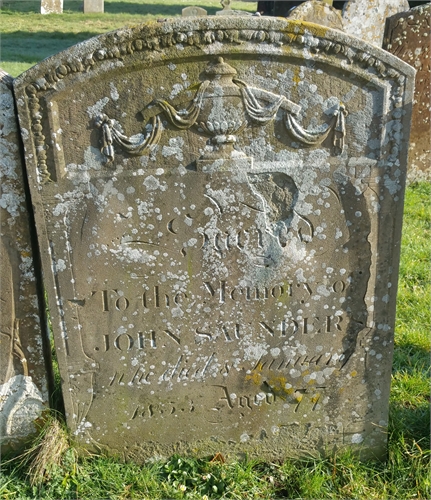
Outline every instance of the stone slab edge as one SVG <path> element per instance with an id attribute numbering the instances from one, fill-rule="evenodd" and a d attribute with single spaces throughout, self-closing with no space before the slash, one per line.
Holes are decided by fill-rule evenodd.
<path id="1" fill-rule="evenodd" d="M 43 301 L 40 259 L 37 250 L 34 231 L 34 222 L 28 197 L 22 154 L 22 145 L 18 130 L 18 122 L 13 95 L 13 78 L 0 69 L 1 103 L 1 145 L 0 170 L 2 181 L 0 204 L 0 222 L 2 226 L 2 243 L 0 255 L 2 262 L 2 271 L 11 271 L 11 297 L 8 292 L 8 276 L 0 276 L 0 290 L 6 294 L 0 313 L 2 317 L 2 350 L 11 347 L 8 360 L 7 352 L 2 351 L 2 361 L 7 360 L 7 366 L 1 366 L 0 405 L 0 442 L 2 455 L 19 452 L 34 435 L 37 429 L 35 423 L 43 417 L 43 413 L 48 409 L 53 387 L 53 383 L 49 341 Z M 13 332 L 7 327 L 9 318 L 14 321 Z M 11 336 L 10 343 L 4 340 Z"/>

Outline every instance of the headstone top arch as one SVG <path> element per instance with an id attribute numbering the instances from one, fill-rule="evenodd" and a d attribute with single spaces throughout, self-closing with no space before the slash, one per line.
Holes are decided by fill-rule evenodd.
<path id="1" fill-rule="evenodd" d="M 208 12 L 204 9 L 200 7 L 196 6 L 188 6 L 190 7 L 183 8 L 182 11 L 182 16 L 186 17 L 191 16 L 206 16 Z"/>
<path id="2" fill-rule="evenodd" d="M 85 447 L 107 447 L 141 460 L 155 453 L 169 455 L 173 449 L 208 454 L 211 450 L 278 457 L 352 446 L 366 454 L 384 454 L 389 382 L 375 373 L 390 373 L 395 292 L 408 121 L 414 70 L 379 49 L 322 26 L 274 18 L 260 19 L 223 16 L 179 19 L 111 32 L 74 47 L 47 60 L 18 78 L 15 84 L 34 204 L 53 298 L 51 304 L 70 426 Z"/>
<path id="3" fill-rule="evenodd" d="M 370 43 L 382 48 L 385 26 L 385 20 L 390 17 L 399 13 L 409 10 L 409 2 L 406 0 L 369 0 L 365 2 L 362 0 L 350 0 L 344 4 L 342 14 L 344 30 L 351 35 L 359 37 Z"/>

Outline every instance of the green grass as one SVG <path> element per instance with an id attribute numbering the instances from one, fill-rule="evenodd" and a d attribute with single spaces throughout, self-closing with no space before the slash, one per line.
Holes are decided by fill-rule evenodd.
<path id="1" fill-rule="evenodd" d="M 121 459 L 93 456 L 78 457 L 72 445 L 35 477 L 31 475 L 31 453 L 3 463 L 0 481 L 0 499 L 92 499 L 182 499 L 225 498 L 229 499 L 276 498 L 311 500 L 322 499 L 344 500 L 348 499 L 397 500 L 429 499 L 431 495 L 429 468 L 430 464 L 429 416 L 430 288 L 430 211 L 431 185 L 427 183 L 418 183 L 407 188 L 403 232 L 392 386 L 390 405 L 389 453 L 387 462 L 363 462 L 346 452 L 331 459 L 288 460 L 282 463 L 266 463 L 255 460 L 226 463 L 210 459 L 196 459 L 174 456 L 166 461 L 156 461 L 142 465 L 123 463 Z M 40 445 L 40 437 L 34 448 Z M 40 436 L 47 435 L 46 429 Z"/>
<path id="2" fill-rule="evenodd" d="M 44 15 L 39 15 L 40 0 L 3 0 L 0 16 L 1 32 L 0 65 L 3 70 L 15 77 L 45 58 L 91 37 L 128 25 L 135 25 L 152 19 L 181 16 L 182 9 L 188 6 L 197 5 L 207 10 L 209 15 L 213 15 L 222 8 L 219 0 L 129 0 L 125 1 L 115 0 L 104 0 L 105 10 L 104 14 L 83 14 L 81 10 L 82 0 L 64 0 L 64 12 L 61 16 L 56 14 Z M 257 2 L 247 2 L 233 1 L 230 6 L 234 9 L 256 12 Z"/>

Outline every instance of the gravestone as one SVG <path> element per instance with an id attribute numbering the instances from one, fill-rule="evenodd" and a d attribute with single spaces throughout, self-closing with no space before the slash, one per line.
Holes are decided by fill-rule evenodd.
<path id="1" fill-rule="evenodd" d="M 226 16 L 250 16 L 251 14 L 252 13 L 240 10 L 233 10 L 231 7 L 231 0 L 221 0 L 220 3 L 223 8 L 224 9 L 220 11 L 216 11 L 216 15 L 221 16 L 219 15 Z"/>
<path id="2" fill-rule="evenodd" d="M 40 10 L 41 14 L 62 14 L 63 12 L 63 0 L 41 0 L 41 8 Z"/>
<path id="3" fill-rule="evenodd" d="M 314 0 L 310 0 L 303 3 L 299 6 L 293 9 L 288 15 L 288 18 L 302 21 L 311 22 L 336 29 L 343 30 L 343 24 L 340 12 L 336 9 L 322 1 Z"/>
<path id="4" fill-rule="evenodd" d="M 104 0 L 84 0 L 84 13 L 103 13 L 104 11 Z"/>
<path id="5" fill-rule="evenodd" d="M 407 0 L 349 0 L 344 5 L 342 13 L 344 31 L 349 34 L 360 38 L 379 47 L 382 47 L 384 32 L 386 18 L 390 17 L 400 12 L 409 10 L 409 4 Z"/>
<path id="6" fill-rule="evenodd" d="M 187 7 L 183 9 L 182 10 L 182 16 L 186 17 L 197 16 L 205 16 L 207 15 L 207 11 L 201 7 L 191 6 L 192 7 Z"/>
<path id="7" fill-rule="evenodd" d="M 180 453 L 259 456 L 267 459 L 332 452 L 347 446 L 363 456 L 385 456 L 394 319 L 407 147 L 414 69 L 386 52 L 335 30 L 287 19 L 221 16 L 167 20 L 101 35 L 41 62 L 15 80 L 29 179 L 35 209 L 68 422 L 78 441 L 88 449 L 107 449 L 137 460 Z"/>
<path id="8" fill-rule="evenodd" d="M 412 66 L 416 69 L 415 92 L 415 100 L 412 117 L 412 127 L 410 139 L 408 179 L 413 182 L 420 180 L 431 180 L 430 122 L 430 105 L 431 101 L 430 94 L 430 28 L 431 6 L 429 3 L 415 8 L 387 19 L 383 48 L 387 50 Z"/>
<path id="9" fill-rule="evenodd" d="M 0 439 L 2 453 L 13 450 L 19 450 L 23 445 L 35 432 L 35 423 L 42 415 L 47 406 L 49 378 L 45 364 L 45 344 L 43 336 L 45 328 L 39 306 L 38 290 L 33 261 L 28 208 L 26 204 L 26 194 L 23 184 L 23 160 L 12 91 L 12 78 L 0 69 L 0 175 L 1 179 L 0 190 L 0 354 Z"/>

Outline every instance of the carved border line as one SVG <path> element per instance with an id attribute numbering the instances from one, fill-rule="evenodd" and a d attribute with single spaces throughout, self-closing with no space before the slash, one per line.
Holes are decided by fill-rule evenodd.
<path id="1" fill-rule="evenodd" d="M 218 42 L 240 44 L 244 42 L 265 43 L 279 46 L 292 44 L 304 48 L 308 48 L 314 55 L 320 52 L 346 58 L 350 64 L 354 62 L 371 73 L 377 73 L 381 77 L 394 79 L 398 84 L 393 90 L 390 98 L 393 102 L 392 117 L 393 121 L 402 121 L 396 110 L 402 106 L 406 77 L 393 67 L 389 67 L 379 59 L 368 53 L 339 42 L 332 41 L 322 37 L 299 34 L 292 32 L 292 26 L 275 30 L 267 29 L 260 30 L 227 28 L 215 29 L 198 28 L 194 30 L 186 29 L 164 34 L 156 34 L 149 39 L 136 38 L 140 35 L 145 35 L 149 28 L 145 26 L 127 31 L 109 33 L 98 38 L 102 44 L 112 42 L 113 48 L 100 48 L 80 58 L 71 56 L 47 73 L 28 85 L 25 90 L 27 94 L 31 120 L 31 127 L 34 137 L 37 161 L 37 169 L 42 183 L 50 179 L 47 163 L 47 150 L 49 146 L 43 133 L 41 107 L 38 95 L 55 87 L 57 82 L 72 74 L 88 72 L 96 66 L 107 60 L 121 59 L 136 52 L 158 52 L 176 45 L 203 46 Z M 128 36 L 121 36 L 126 32 Z"/>

